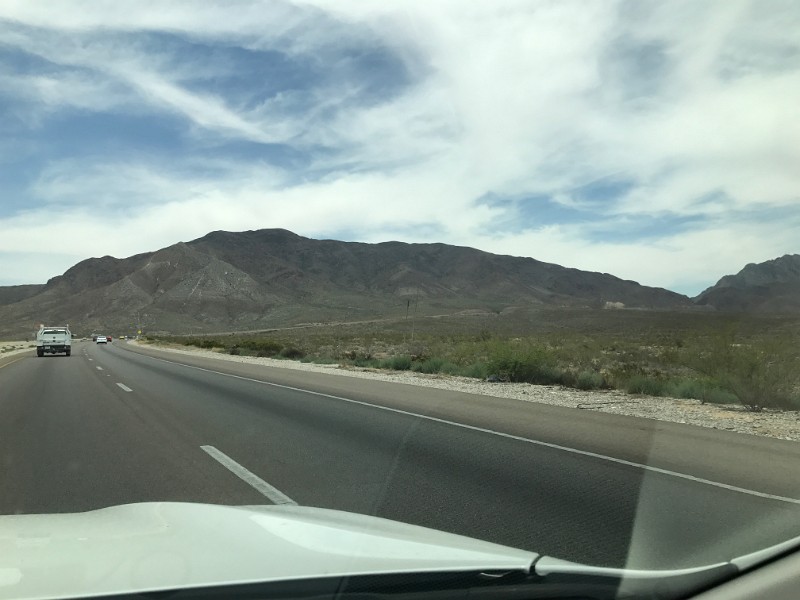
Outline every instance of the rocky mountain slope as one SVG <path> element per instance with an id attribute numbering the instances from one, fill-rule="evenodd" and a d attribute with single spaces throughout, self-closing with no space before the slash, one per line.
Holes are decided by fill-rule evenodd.
<path id="1" fill-rule="evenodd" d="M 0 287 L 0 325 L 8 335 L 12 330 L 28 332 L 37 321 L 68 323 L 77 331 L 86 329 L 132 331 L 141 325 L 150 331 L 191 332 L 268 328 L 295 323 L 399 317 L 412 306 L 422 314 L 450 313 L 465 310 L 500 310 L 509 306 L 605 307 L 608 303 L 618 307 L 668 310 L 692 307 L 691 299 L 667 290 L 647 287 L 609 275 L 572 269 L 527 258 L 496 255 L 474 249 L 440 244 L 411 244 L 396 242 L 369 244 L 304 238 L 283 229 L 234 233 L 215 231 L 197 240 L 122 259 L 107 257 L 84 260 L 43 286 L 12 292 Z"/>
<path id="2" fill-rule="evenodd" d="M 0 306 L 19 302 L 35 295 L 41 291 L 44 286 L 37 284 L 32 285 L 0 286 Z"/>
<path id="3" fill-rule="evenodd" d="M 704 291 L 694 299 L 696 304 L 712 306 L 718 310 L 742 312 L 800 313 L 800 255 L 794 254 L 757 264 L 748 264 L 737 274 L 724 276 L 713 286 Z"/>

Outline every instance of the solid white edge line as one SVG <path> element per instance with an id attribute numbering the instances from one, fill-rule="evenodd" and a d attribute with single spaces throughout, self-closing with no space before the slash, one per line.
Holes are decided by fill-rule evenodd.
<path id="1" fill-rule="evenodd" d="M 127 386 L 122 383 L 117 382 L 116 385 L 126 392 L 132 392 L 133 390 Z"/>
<path id="2" fill-rule="evenodd" d="M 204 445 L 200 448 L 238 477 L 248 484 L 277 505 L 297 505 L 297 503 L 279 490 L 256 475 L 213 446 L 209 445 Z"/>
<path id="3" fill-rule="evenodd" d="M 274 387 L 315 395 L 414 417 L 484 433 L 531 444 L 607 461 L 665 475 L 671 476 L 728 490 L 758 497 L 800 505 L 800 499 L 780 496 L 748 489 L 648 465 L 587 451 L 515 435 L 421 414 L 333 395 L 260 380 L 252 378 L 215 371 L 211 369 L 184 364 L 150 356 L 142 355 L 155 360 L 215 374 Z"/>

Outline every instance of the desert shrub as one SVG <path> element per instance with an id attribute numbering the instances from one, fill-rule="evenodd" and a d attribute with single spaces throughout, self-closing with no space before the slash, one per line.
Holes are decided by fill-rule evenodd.
<path id="1" fill-rule="evenodd" d="M 433 357 L 434 358 L 429 358 L 421 362 L 414 362 L 411 368 L 413 371 L 428 374 L 439 373 L 442 367 L 445 363 L 444 359 Z"/>
<path id="2" fill-rule="evenodd" d="M 569 369 L 553 369 L 551 376 L 553 379 L 553 383 L 567 387 L 577 387 L 577 383 L 578 375 L 573 371 Z"/>
<path id="3" fill-rule="evenodd" d="M 358 357 L 351 361 L 354 366 L 365 368 L 379 368 L 381 361 L 375 359 L 361 356 L 363 357 Z"/>
<path id="4" fill-rule="evenodd" d="M 554 361 L 552 356 L 544 349 L 540 347 L 519 347 L 506 342 L 494 344 L 490 351 L 488 365 L 489 372 L 496 375 L 502 379 L 515 382 L 525 382 L 536 383 L 543 382 L 550 383 L 553 375 Z"/>
<path id="5" fill-rule="evenodd" d="M 629 379 L 625 386 L 625 391 L 631 394 L 641 394 L 653 396 L 664 396 L 667 389 L 666 382 L 662 379 L 646 375 L 635 375 Z"/>
<path id="6" fill-rule="evenodd" d="M 379 363 L 379 368 L 398 370 L 410 370 L 412 366 L 412 361 L 410 355 L 398 355 L 391 357 L 384 360 Z"/>
<path id="7" fill-rule="evenodd" d="M 709 384 L 703 381 L 696 379 L 679 379 L 670 382 L 667 390 L 667 394 L 672 397 L 684 399 L 696 399 L 702 401 L 705 397 Z"/>
<path id="8" fill-rule="evenodd" d="M 294 360 L 302 358 L 305 354 L 302 350 L 296 347 L 292 346 L 286 346 L 279 351 L 279 356 L 286 359 L 290 359 Z"/>
<path id="9" fill-rule="evenodd" d="M 242 341 L 239 345 L 243 348 L 259 356 L 270 357 L 278 355 L 284 348 L 283 344 L 271 339 L 248 339 Z"/>
<path id="10" fill-rule="evenodd" d="M 458 375 L 461 371 L 461 367 L 454 363 L 449 361 L 445 361 L 439 368 L 439 372 L 450 375 Z"/>
<path id="11" fill-rule="evenodd" d="M 739 400 L 737 396 L 729 391 L 716 387 L 706 389 L 703 396 L 700 400 L 704 403 L 721 404 L 738 404 Z"/>
<path id="12" fill-rule="evenodd" d="M 227 353 L 231 355 L 240 355 L 241 351 L 239 347 L 234 345 L 228 348 Z"/>
<path id="13" fill-rule="evenodd" d="M 339 361 L 326 356 L 312 357 L 307 356 L 300 360 L 305 361 L 307 360 L 315 364 L 322 364 L 326 365 L 333 364 L 338 364 Z"/>
<path id="14" fill-rule="evenodd" d="M 226 346 L 224 344 L 216 340 L 212 339 L 189 339 L 191 340 L 184 341 L 184 345 L 198 347 L 202 349 L 224 348 Z"/>
<path id="15" fill-rule="evenodd" d="M 592 371 L 582 371 L 576 376 L 575 387 L 582 390 L 594 390 L 606 387 L 606 383 L 604 377 L 599 373 Z"/>
<path id="16" fill-rule="evenodd" d="M 738 338 L 736 328 L 730 327 L 722 331 L 710 334 L 681 353 L 678 359 L 695 371 L 716 382 L 718 390 L 717 397 L 724 397 L 720 392 L 735 396 L 747 410 L 758 412 L 765 408 L 784 409 L 795 409 L 800 407 L 797 392 L 800 369 L 800 361 L 796 349 L 796 343 L 791 337 L 773 336 L 747 340 Z"/>
<path id="17" fill-rule="evenodd" d="M 465 367 L 464 367 L 459 370 L 459 374 L 466 377 L 481 379 L 485 379 L 488 375 L 488 366 L 484 363 L 474 363 Z"/>

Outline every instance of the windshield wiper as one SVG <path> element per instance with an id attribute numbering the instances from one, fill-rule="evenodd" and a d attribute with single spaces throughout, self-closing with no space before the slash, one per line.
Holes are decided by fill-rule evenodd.
<path id="1" fill-rule="evenodd" d="M 692 568 L 665 570 L 652 570 L 598 567 L 542 556 L 533 562 L 531 574 L 547 585 L 584 586 L 589 598 L 679 598 L 702 591 L 796 550 L 800 549 L 800 536 L 773 546 L 720 563 Z M 607 596 L 602 593 L 614 590 L 613 594 Z M 556 594 L 552 598 L 565 597 Z"/>

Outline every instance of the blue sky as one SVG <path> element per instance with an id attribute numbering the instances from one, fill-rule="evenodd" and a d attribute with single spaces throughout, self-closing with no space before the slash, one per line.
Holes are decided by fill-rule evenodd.
<path id="1" fill-rule="evenodd" d="M 308 0 L 300 2 L 124 2 L 2 2 L 0 11 L 0 285 L 43 282 L 89 256 L 123 257 L 198 238 L 210 231 L 283 227 L 309 237 L 365 241 L 443 242 L 603 272 L 692 295 L 746 265 L 800 250 L 800 6 L 794 1 L 645 2 L 523 1 L 402 1 Z"/>

